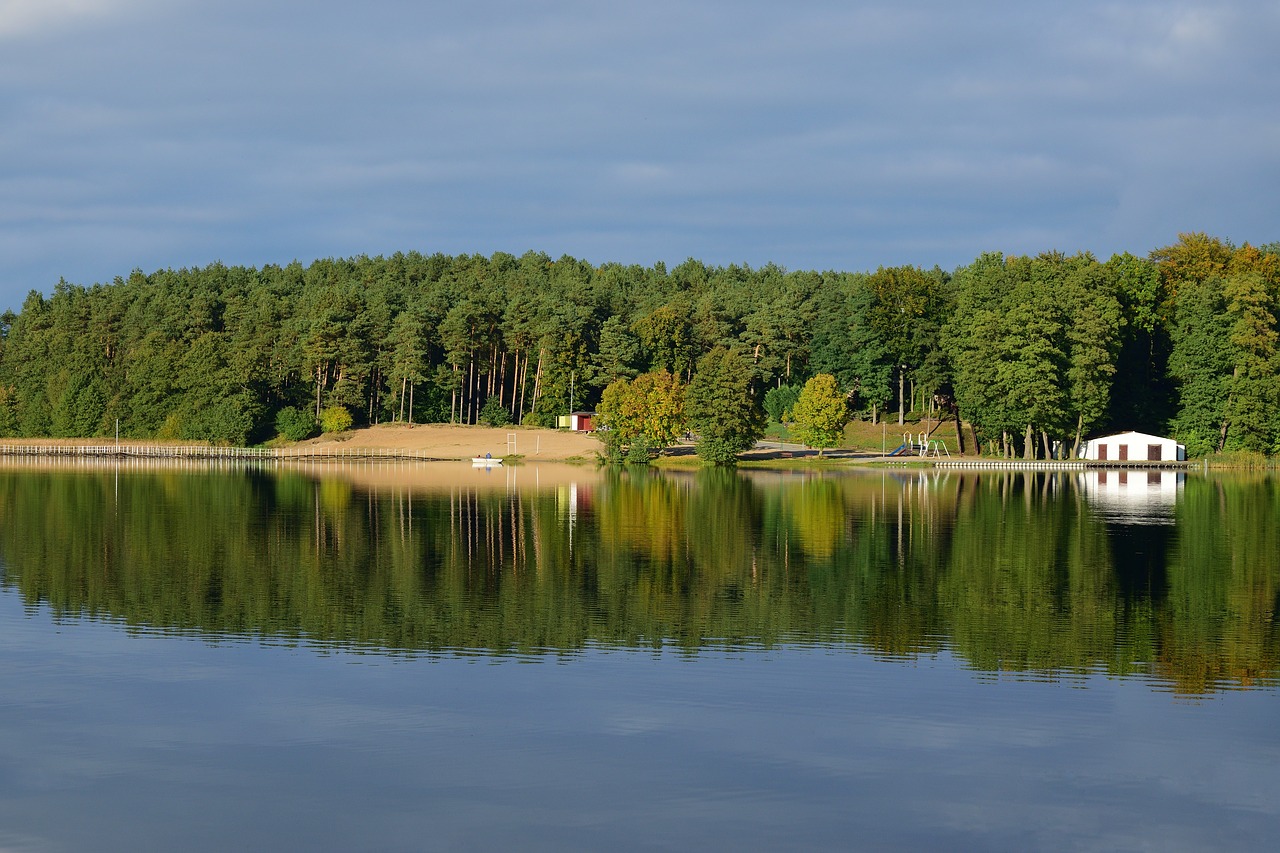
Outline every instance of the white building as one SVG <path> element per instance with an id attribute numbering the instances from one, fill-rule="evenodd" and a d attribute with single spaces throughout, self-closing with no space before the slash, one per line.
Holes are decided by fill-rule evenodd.
<path id="1" fill-rule="evenodd" d="M 1123 433 L 1091 439 L 1085 443 L 1083 459 L 1112 462 L 1132 461 L 1136 462 L 1185 461 L 1186 457 L 1185 446 L 1167 438 L 1132 431 Z"/>

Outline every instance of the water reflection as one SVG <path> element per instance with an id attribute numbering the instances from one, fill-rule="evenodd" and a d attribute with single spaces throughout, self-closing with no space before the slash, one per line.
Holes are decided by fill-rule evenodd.
<path id="1" fill-rule="evenodd" d="M 1276 684 L 1278 639 L 1274 620 L 1280 583 L 1280 499 L 1273 478 L 1184 478 L 1167 472 L 1119 474 L 905 472 L 852 474 L 606 471 L 531 466 L 497 475 L 460 466 L 418 465 L 289 470 L 232 468 L 94 470 L 0 469 L 0 551 L 6 587 L 58 616 L 118 620 L 134 630 L 176 631 L 415 654 L 573 655 L 589 648 L 761 649 L 782 644 L 831 646 L 898 660 L 949 653 L 979 672 L 1031 678 L 1077 678 L 1098 672 L 1140 677 L 1185 694 Z"/>
<path id="2" fill-rule="evenodd" d="M 1158 470 L 1129 470 L 1102 469 L 1078 474 L 1078 479 L 1095 513 L 1115 522 L 1127 524 L 1174 524 L 1176 504 L 1186 481 L 1186 473 L 1182 471 Z"/>

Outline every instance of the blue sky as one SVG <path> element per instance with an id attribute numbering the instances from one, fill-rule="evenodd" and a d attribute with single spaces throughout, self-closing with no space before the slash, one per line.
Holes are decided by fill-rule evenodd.
<path id="1" fill-rule="evenodd" d="M 31 288 L 48 293 L 60 277 L 85 285 L 142 270 L 224 263 L 254 265 L 398 250 L 569 254 L 596 262 L 705 261 L 853 271 L 906 263 L 953 268 L 986 251 L 1147 252 L 1190 230 L 1255 244 L 1280 239 L 1280 8 L 1276 2 L 806 2 L 391 2 L 140 0 L 0 0 L 0 305 L 16 307 Z"/>

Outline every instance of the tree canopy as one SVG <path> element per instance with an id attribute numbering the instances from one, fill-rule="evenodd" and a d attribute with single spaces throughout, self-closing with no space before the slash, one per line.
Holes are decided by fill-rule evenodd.
<path id="1" fill-rule="evenodd" d="M 820 456 L 823 449 L 837 446 L 848 418 L 848 412 L 845 395 L 840 392 L 834 377 L 829 374 L 819 374 L 806 381 L 792 410 L 794 422 L 791 433 L 808 447 L 818 448 Z"/>
<path id="2" fill-rule="evenodd" d="M 855 417 L 871 418 L 957 405 L 983 450 L 1034 457 L 1066 452 L 1087 436 L 1121 428 L 1173 434 L 1197 454 L 1217 450 L 1280 453 L 1280 323 L 1280 246 L 1233 245 L 1205 234 L 1187 234 L 1143 257 L 1122 253 L 1103 263 L 1086 253 L 1025 257 L 986 253 L 953 272 L 907 266 L 856 272 L 789 271 L 774 265 L 713 267 L 692 259 L 675 267 L 590 263 L 540 253 L 448 256 L 412 253 L 251 267 L 221 265 L 130 275 L 90 286 L 59 281 L 49 294 L 32 291 L 19 310 L 0 317 L 0 435 L 14 437 L 106 436 L 120 423 L 121 436 L 253 444 L 306 426 L 289 409 L 318 421 L 326 408 L 343 407 L 355 426 L 394 421 L 476 423 L 480 418 L 552 426 L 558 414 L 601 406 L 607 387 L 660 371 L 703 395 L 723 381 L 760 399 L 771 389 L 770 406 L 791 404 L 781 390 L 829 374 Z M 719 378 L 697 376 L 714 367 Z"/>

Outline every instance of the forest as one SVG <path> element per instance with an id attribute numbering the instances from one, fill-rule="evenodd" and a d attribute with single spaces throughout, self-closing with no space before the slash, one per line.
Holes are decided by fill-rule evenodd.
<path id="1" fill-rule="evenodd" d="M 401 254 L 251 267 L 222 265 L 143 273 L 89 286 L 60 281 L 49 296 L 33 290 L 19 309 L 0 316 L 0 437 L 73 437 L 120 436 L 252 445 L 319 429 L 392 422 L 519 423 L 553 426 L 557 415 L 596 407 L 610 384 L 664 370 L 676 384 L 690 385 L 713 354 L 719 371 L 731 360 L 748 372 L 756 410 L 769 389 L 795 389 L 818 374 L 833 376 L 854 418 L 904 420 L 928 411 L 961 419 L 969 451 L 1035 458 L 1067 451 L 1089 435 L 1127 428 L 1175 436 L 1193 457 L 1222 451 L 1280 455 L 1280 242 L 1253 248 L 1195 232 L 1143 257 L 1120 253 L 1103 262 L 1088 253 L 1016 256 L 988 253 L 953 271 L 902 266 L 866 272 L 790 271 L 778 266 L 710 266 L 691 259 L 677 266 L 596 265 L 566 256 Z"/>

